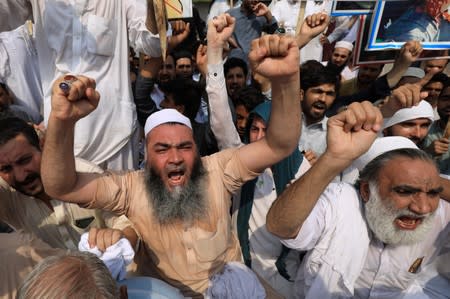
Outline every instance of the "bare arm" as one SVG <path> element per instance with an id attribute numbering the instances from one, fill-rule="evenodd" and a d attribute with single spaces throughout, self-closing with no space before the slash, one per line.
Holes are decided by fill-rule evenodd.
<path id="1" fill-rule="evenodd" d="M 73 150 L 74 130 L 76 121 L 87 115 L 97 107 L 100 96 L 95 89 L 95 81 L 86 77 L 79 76 L 77 81 L 73 82 L 68 96 L 59 88 L 59 84 L 63 79 L 57 79 L 53 87 L 52 102 L 52 109 L 49 118 L 46 136 L 46 141 L 42 157 L 41 170 L 42 180 L 47 194 L 51 196 L 65 201 L 79 203 L 86 203 L 90 201 L 94 195 L 96 190 L 96 180 L 94 180 L 102 174 L 94 174 L 76 173 Z"/>
<path id="2" fill-rule="evenodd" d="M 252 40 L 252 47 L 249 55 L 249 59 L 252 70 L 271 80 L 272 88 L 272 109 L 265 137 L 257 141 L 242 147 L 239 150 L 241 160 L 248 169 L 255 172 L 260 172 L 278 162 L 292 153 L 297 146 L 300 135 L 301 127 L 300 87 L 299 60 L 299 50 L 295 39 L 286 36 L 272 35 L 266 35 L 258 39 Z"/>
<path id="3" fill-rule="evenodd" d="M 316 13 L 305 18 L 304 22 L 302 24 L 299 32 L 296 37 L 297 43 L 299 48 L 303 47 L 318 35 L 322 33 L 327 27 L 330 21 L 330 17 L 324 13 Z"/>
<path id="4" fill-rule="evenodd" d="M 388 84 L 391 88 L 395 87 L 405 72 L 411 64 L 411 63 L 415 62 L 420 55 L 423 49 L 419 41 L 407 41 L 402 47 L 400 51 L 399 57 L 395 61 L 393 67 L 389 72 L 386 77 Z"/>
<path id="5" fill-rule="evenodd" d="M 269 231 L 281 238 L 296 238 L 304 222 L 311 212 L 320 196 L 333 178 L 350 165 L 353 161 L 367 150 L 375 139 L 378 131 L 381 127 L 382 119 L 380 111 L 369 102 L 351 104 L 348 109 L 330 118 L 328 122 L 327 150 L 307 172 L 283 192 L 273 204 L 267 216 L 266 224 Z"/>

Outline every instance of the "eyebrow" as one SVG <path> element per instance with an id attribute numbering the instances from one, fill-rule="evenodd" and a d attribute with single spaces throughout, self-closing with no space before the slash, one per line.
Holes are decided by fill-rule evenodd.
<path id="1" fill-rule="evenodd" d="M 405 191 L 416 193 L 419 192 L 423 192 L 428 194 L 431 193 L 440 193 L 442 192 L 444 188 L 441 186 L 440 186 L 436 188 L 429 189 L 427 192 L 423 191 L 419 188 L 414 187 L 409 185 L 397 185 L 392 188 L 392 190 L 397 192 L 401 189 Z"/>
<path id="2" fill-rule="evenodd" d="M 160 142 L 154 144 L 153 146 L 154 148 L 158 147 L 169 148 L 174 147 L 178 148 L 195 144 L 191 141 L 186 141 L 176 144 L 172 144 Z"/>

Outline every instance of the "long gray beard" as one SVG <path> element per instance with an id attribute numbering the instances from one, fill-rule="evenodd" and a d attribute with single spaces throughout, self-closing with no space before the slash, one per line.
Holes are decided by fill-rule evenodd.
<path id="1" fill-rule="evenodd" d="M 200 159 L 196 159 L 192 172 L 191 177 L 185 186 L 176 186 L 173 191 L 168 190 L 164 184 L 160 176 L 150 167 L 146 167 L 145 172 L 146 187 L 149 195 L 149 201 L 153 209 L 153 214 L 161 224 L 169 224 L 177 221 L 181 221 L 189 224 L 205 216 L 206 212 L 205 187 L 205 178 L 206 172 L 202 164 Z"/>
<path id="2" fill-rule="evenodd" d="M 418 215 L 408 210 L 407 208 L 398 210 L 388 203 L 387 204 L 382 201 L 378 190 L 378 186 L 373 182 L 369 182 L 370 193 L 370 197 L 367 203 L 365 203 L 365 213 L 368 225 L 377 238 L 385 244 L 398 245 L 411 245 L 419 242 L 425 239 L 427 234 L 432 228 L 435 212 L 425 215 Z M 417 228 L 411 231 L 398 229 L 394 224 L 395 219 L 403 215 L 408 215 L 418 217 L 423 217 L 422 222 Z M 390 199 L 385 200 L 390 201 Z"/>

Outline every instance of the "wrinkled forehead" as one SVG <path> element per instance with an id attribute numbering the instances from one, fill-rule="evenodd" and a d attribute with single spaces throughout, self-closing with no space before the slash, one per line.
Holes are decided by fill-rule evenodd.
<path id="1" fill-rule="evenodd" d="M 192 129 L 185 125 L 180 123 L 167 123 L 156 126 L 147 134 L 146 139 L 147 145 L 151 144 L 162 143 L 173 144 L 181 142 L 190 141 L 194 141 Z"/>

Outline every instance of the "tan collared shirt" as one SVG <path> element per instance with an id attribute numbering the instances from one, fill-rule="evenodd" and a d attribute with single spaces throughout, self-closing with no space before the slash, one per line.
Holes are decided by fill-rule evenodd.
<path id="1" fill-rule="evenodd" d="M 24 232 L 31 233 L 45 242 L 52 247 L 59 248 L 77 250 L 81 234 L 88 232 L 91 227 L 109 227 L 121 230 L 132 225 L 125 216 L 117 217 L 111 214 L 96 210 L 91 210 L 82 208 L 75 204 L 68 203 L 57 200 L 51 200 L 52 210 L 41 200 L 37 198 L 23 194 L 10 187 L 4 180 L 0 179 L 0 220 L 5 222 L 16 230 L 23 230 Z M 87 172 L 101 172 L 101 169 L 89 162 L 81 159 L 76 159 L 76 167 L 78 171 Z"/>
<path id="2" fill-rule="evenodd" d="M 236 237 L 231 231 L 231 220 L 230 216 L 231 196 L 246 181 L 255 177 L 259 174 L 251 172 L 243 166 L 235 149 L 229 149 L 213 155 L 201 158 L 207 172 L 205 193 L 208 204 L 208 212 L 204 219 L 189 226 L 179 223 L 161 225 L 154 216 L 148 198 L 143 171 L 131 172 L 123 174 L 112 174 L 102 177 L 99 183 L 95 199 L 89 204 L 89 208 L 100 208 L 120 214 L 125 214 L 134 226 L 144 242 L 139 255 L 148 257 L 145 262 L 139 261 L 138 266 L 143 274 L 151 275 L 156 273 L 162 279 L 170 283 L 181 290 L 185 296 L 200 297 L 208 287 L 209 278 L 222 270 L 225 263 L 241 259 L 240 248 Z"/>

